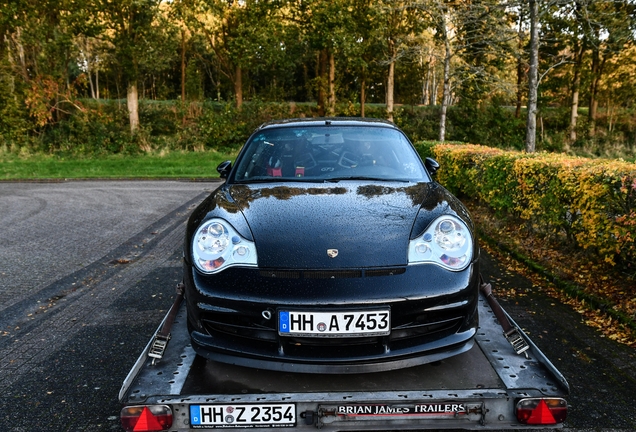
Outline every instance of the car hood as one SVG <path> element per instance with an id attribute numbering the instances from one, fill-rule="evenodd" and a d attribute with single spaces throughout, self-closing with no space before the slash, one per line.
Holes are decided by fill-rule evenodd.
<path id="1" fill-rule="evenodd" d="M 333 184 L 317 185 L 305 185 L 301 183 L 291 186 L 265 184 L 257 185 L 231 185 L 228 192 L 245 217 L 256 245 L 259 268 L 322 269 L 382 267 L 406 265 L 409 239 L 418 212 L 429 193 L 430 183 L 387 183 L 371 185 L 364 183 L 347 181 Z M 329 257 L 328 250 L 338 250 L 337 257 Z"/>

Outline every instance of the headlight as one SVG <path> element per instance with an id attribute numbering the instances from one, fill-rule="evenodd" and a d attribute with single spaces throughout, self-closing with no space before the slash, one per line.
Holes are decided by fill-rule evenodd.
<path id="1" fill-rule="evenodd" d="M 456 217 L 448 215 L 439 218 L 434 221 L 422 235 L 409 242 L 409 246 L 408 261 L 409 265 L 427 263 L 434 263 L 448 269 L 457 271 L 465 269 L 470 263 L 472 258 L 473 242 L 470 232 L 465 223 Z"/>
<path id="2" fill-rule="evenodd" d="M 193 261 L 196 267 L 201 271 L 205 273 L 216 273 L 227 267 L 238 265 L 249 266 L 257 266 L 257 258 L 255 244 L 241 237 L 235 229 L 228 223 L 221 219 L 211 219 L 198 228 L 192 240 L 192 245 Z"/>

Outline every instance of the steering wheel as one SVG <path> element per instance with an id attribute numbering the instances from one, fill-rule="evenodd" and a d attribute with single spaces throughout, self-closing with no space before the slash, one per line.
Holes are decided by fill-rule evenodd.
<path id="1" fill-rule="evenodd" d="M 316 167 L 317 163 L 314 157 L 311 153 L 308 152 L 303 154 L 295 161 L 297 167 L 298 166 L 302 166 L 306 169 L 311 169 Z"/>
<path id="2" fill-rule="evenodd" d="M 340 157 L 337 163 L 339 166 L 350 169 L 350 168 L 354 168 L 359 165 L 359 160 L 357 156 L 351 152 L 347 151 L 344 151 L 340 156 Z"/>

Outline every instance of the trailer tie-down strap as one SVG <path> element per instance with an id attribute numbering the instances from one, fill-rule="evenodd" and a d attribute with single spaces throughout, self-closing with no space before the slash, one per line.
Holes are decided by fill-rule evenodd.
<path id="1" fill-rule="evenodd" d="M 512 346 L 514 350 L 517 354 L 524 354 L 528 358 L 527 350 L 530 348 L 528 344 L 517 327 L 511 324 L 502 308 L 492 293 L 492 288 L 491 284 L 485 282 L 482 275 L 480 273 L 480 289 L 486 298 L 492 310 L 503 329 L 504 336 Z"/>
<path id="2" fill-rule="evenodd" d="M 156 361 L 162 358 L 169 340 L 170 340 L 170 330 L 177 314 L 184 296 L 184 283 L 179 283 L 176 287 L 176 297 L 162 326 L 157 332 L 149 349 L 148 356 L 152 358 L 152 364 L 154 365 Z"/>

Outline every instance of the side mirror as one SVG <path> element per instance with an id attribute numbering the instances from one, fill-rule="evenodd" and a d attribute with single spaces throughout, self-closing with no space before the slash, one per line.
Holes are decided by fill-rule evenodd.
<path id="1" fill-rule="evenodd" d="M 425 161 L 425 166 L 431 176 L 435 176 L 436 173 L 440 166 L 438 162 L 434 159 L 426 156 Z"/>
<path id="2" fill-rule="evenodd" d="M 231 161 L 228 160 L 223 162 L 217 166 L 217 171 L 220 175 L 220 177 L 224 179 L 227 178 L 231 170 L 232 166 Z"/>

